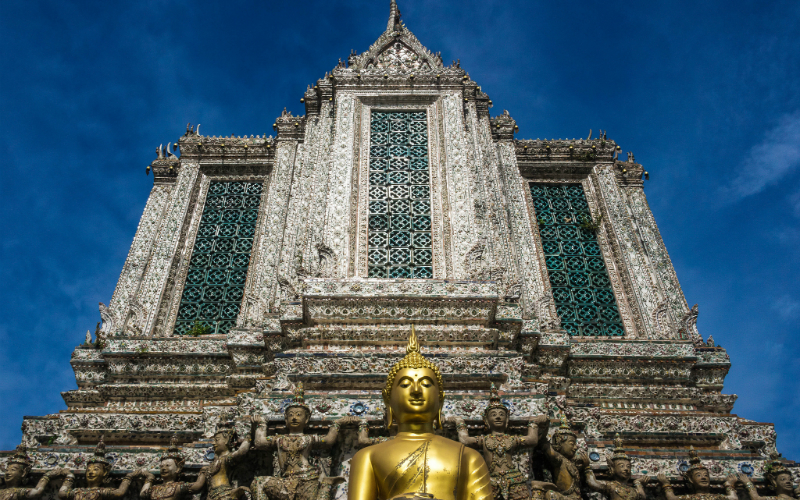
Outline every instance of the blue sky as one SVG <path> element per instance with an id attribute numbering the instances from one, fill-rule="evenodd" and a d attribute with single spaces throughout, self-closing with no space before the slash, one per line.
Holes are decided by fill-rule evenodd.
<path id="1" fill-rule="evenodd" d="M 455 58 L 493 99 L 495 114 L 507 108 L 519 125 L 521 138 L 574 138 L 602 128 L 652 174 L 645 190 L 690 305 L 700 303 L 699 331 L 727 348 L 733 361 L 724 392 L 740 394 L 733 412 L 743 417 L 777 424 L 779 451 L 800 461 L 800 368 L 795 360 L 800 352 L 800 251 L 800 23 L 800 3 L 793 1 L 582 1 L 400 0 L 404 21 L 423 43 L 449 61 Z M 99 319 L 98 302 L 109 302 L 153 180 L 144 173 L 157 145 L 177 140 L 188 122 L 201 123 L 204 135 L 272 134 L 271 125 L 284 106 L 300 114 L 303 90 L 353 50 L 364 51 L 385 30 L 389 0 L 267 2 L 133 1 L 129 2 L 4 0 L 0 6 L 0 294 L 0 450 L 19 443 L 21 416 L 50 414 L 65 407 L 58 392 L 76 387 L 68 357 Z"/>

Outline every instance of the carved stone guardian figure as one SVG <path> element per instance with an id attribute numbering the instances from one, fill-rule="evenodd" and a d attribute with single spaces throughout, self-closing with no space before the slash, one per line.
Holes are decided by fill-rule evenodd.
<path id="1" fill-rule="evenodd" d="M 177 482 L 185 462 L 185 458 L 181 455 L 177 440 L 177 435 L 172 435 L 170 446 L 160 459 L 160 474 L 163 484 L 157 485 L 152 484 L 155 478 L 152 474 L 146 472 L 146 481 L 140 493 L 141 498 L 153 500 L 179 500 L 187 494 L 193 494 L 199 492 L 205 485 L 209 471 L 206 467 L 200 470 L 197 481 L 193 483 Z"/>
<path id="2" fill-rule="evenodd" d="M 285 408 L 285 422 L 289 434 L 267 436 L 267 424 L 262 416 L 256 417 L 257 427 L 255 437 L 255 448 L 259 450 L 276 449 L 282 477 L 273 477 L 257 478 L 252 485 L 257 500 L 262 500 L 265 496 L 271 500 L 328 500 L 333 486 L 344 481 L 344 477 L 328 477 L 320 475 L 320 471 L 309 463 L 308 458 L 313 445 L 331 447 L 336 443 L 341 425 L 356 421 L 356 417 L 342 417 L 331 425 L 328 434 L 324 437 L 303 433 L 311 415 L 311 409 L 305 404 L 303 386 L 300 382 L 295 390 L 294 401 Z"/>
<path id="3" fill-rule="evenodd" d="M 710 475 L 708 469 L 704 466 L 699 458 L 696 450 L 691 449 L 690 452 L 689 468 L 682 474 L 687 485 L 692 489 L 693 493 L 686 495 L 676 496 L 670 483 L 663 472 L 658 474 L 657 478 L 661 485 L 667 500 L 737 500 L 738 496 L 734 488 L 737 479 L 734 475 L 728 476 L 724 484 L 726 493 L 724 495 L 718 494 L 710 493 Z"/>
<path id="4" fill-rule="evenodd" d="M 35 488 L 29 488 L 23 486 L 28 478 L 32 465 L 30 458 L 27 454 L 27 448 L 23 445 L 19 445 L 16 449 L 15 454 L 8 460 L 6 472 L 2 479 L 0 493 L 0 500 L 23 500 L 28 499 L 32 500 L 40 497 L 50 480 L 54 477 L 63 476 L 70 472 L 65 469 L 56 469 L 46 472 L 39 481 Z"/>
<path id="5" fill-rule="evenodd" d="M 587 485 L 590 489 L 605 494 L 611 500 L 645 500 L 645 495 L 644 484 L 647 481 L 639 478 L 633 480 L 633 485 L 629 484 L 631 479 L 631 459 L 622 449 L 622 442 L 618 433 L 614 440 L 614 454 L 606 460 L 612 476 L 612 481 L 600 481 L 596 479 L 592 470 L 588 467 L 585 472 Z"/>
<path id="6" fill-rule="evenodd" d="M 532 418 L 528 424 L 528 433 L 524 436 L 517 436 L 506 434 L 509 418 L 509 410 L 502 402 L 495 387 L 492 383 L 489 404 L 484 411 L 483 416 L 484 424 L 490 433 L 484 436 L 470 437 L 467 428 L 463 419 L 459 417 L 455 418 L 459 441 L 466 445 L 479 447 L 482 453 L 490 471 L 493 496 L 496 500 L 501 496 L 507 500 L 525 500 L 531 497 L 530 491 L 527 484 L 527 478 L 516 466 L 513 461 L 513 452 L 520 447 L 534 447 L 539 441 L 539 426 L 545 423 L 546 417 L 542 415 Z"/>
<path id="7" fill-rule="evenodd" d="M 117 489 L 102 486 L 108 482 L 110 473 L 113 465 L 106 459 L 105 445 L 101 436 L 93 456 L 88 462 L 85 473 L 87 488 L 73 488 L 75 477 L 72 473 L 67 474 L 64 482 L 59 491 L 59 497 L 63 500 L 100 500 L 119 499 L 125 496 L 133 479 L 144 476 L 146 472 L 140 469 L 126 475 Z"/>
<path id="8" fill-rule="evenodd" d="M 552 477 L 558 491 L 543 491 L 547 488 L 539 488 L 536 484 L 532 484 L 534 498 L 547 498 L 547 500 L 562 500 L 567 499 L 580 500 L 580 471 L 589 466 L 589 460 L 585 453 L 577 453 L 577 434 L 571 428 L 565 416 L 562 415 L 560 428 L 556 430 L 550 440 L 541 440 L 539 445 L 551 469 Z M 546 434 L 549 421 L 545 421 L 542 433 Z"/>
<path id="9" fill-rule="evenodd" d="M 249 435 L 245 437 L 241 445 L 235 451 L 231 451 L 237 440 L 236 432 L 232 421 L 224 424 L 220 424 L 213 438 L 213 442 L 215 457 L 209 467 L 208 476 L 208 500 L 231 500 L 238 499 L 247 492 L 249 493 L 249 488 L 242 486 L 235 488 L 231 485 L 230 476 L 233 468 L 250 450 L 250 442 Z"/>
<path id="10" fill-rule="evenodd" d="M 481 454 L 457 442 L 434 434 L 434 429 L 442 426 L 441 410 L 444 403 L 444 390 L 442 376 L 438 367 L 420 354 L 420 347 L 412 325 L 412 330 L 405 356 L 390 369 L 382 395 L 388 410 L 389 425 L 396 421 L 398 425 L 398 433 L 393 439 L 360 450 L 352 459 L 348 488 L 348 500 L 367 500 L 426 497 L 442 500 L 488 500 L 492 498 L 489 471 Z"/>
<path id="11" fill-rule="evenodd" d="M 777 495 L 764 497 L 758 495 L 755 486 L 747 475 L 740 473 L 738 476 L 740 481 L 746 488 L 750 500 L 770 500 L 774 499 L 785 500 L 795 499 L 797 494 L 792 481 L 792 476 L 790 471 L 778 458 L 777 454 L 772 456 L 771 460 L 765 468 L 765 478 Z"/>

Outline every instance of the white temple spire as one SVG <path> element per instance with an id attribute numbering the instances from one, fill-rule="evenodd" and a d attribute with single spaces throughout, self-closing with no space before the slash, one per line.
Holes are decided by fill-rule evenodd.
<path id="1" fill-rule="evenodd" d="M 390 0 L 390 17 L 387 26 L 387 31 L 392 32 L 399 31 L 400 20 L 401 14 L 397 4 L 396 0 Z"/>

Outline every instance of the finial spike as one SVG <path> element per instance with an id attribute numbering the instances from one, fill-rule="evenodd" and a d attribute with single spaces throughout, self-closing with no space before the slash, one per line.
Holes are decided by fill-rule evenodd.
<path id="1" fill-rule="evenodd" d="M 387 31 L 391 32 L 398 31 L 398 27 L 401 25 L 400 20 L 401 14 L 397 4 L 396 0 L 390 0 L 390 17 L 387 26 Z"/>
<path id="2" fill-rule="evenodd" d="M 418 339 L 415 332 L 415 325 L 411 324 L 411 332 L 406 350 L 407 354 L 412 354 L 410 353 L 414 352 L 420 353 L 420 348 L 419 344 Z"/>

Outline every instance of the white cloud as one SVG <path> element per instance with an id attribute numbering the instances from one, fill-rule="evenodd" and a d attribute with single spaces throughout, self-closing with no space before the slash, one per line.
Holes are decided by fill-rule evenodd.
<path id="1" fill-rule="evenodd" d="M 795 298 L 788 295 L 783 295 L 772 304 L 772 309 L 776 311 L 782 318 L 787 320 L 795 318 L 800 312 L 800 302 Z"/>
<path id="2" fill-rule="evenodd" d="M 760 192 L 768 186 L 778 181 L 800 165 L 800 111 L 790 114 L 784 115 L 777 126 L 765 134 L 763 141 L 752 147 L 739 167 L 735 178 L 724 190 L 725 194 L 733 201 L 741 199 Z M 796 205 L 800 211 L 800 198 Z"/>

